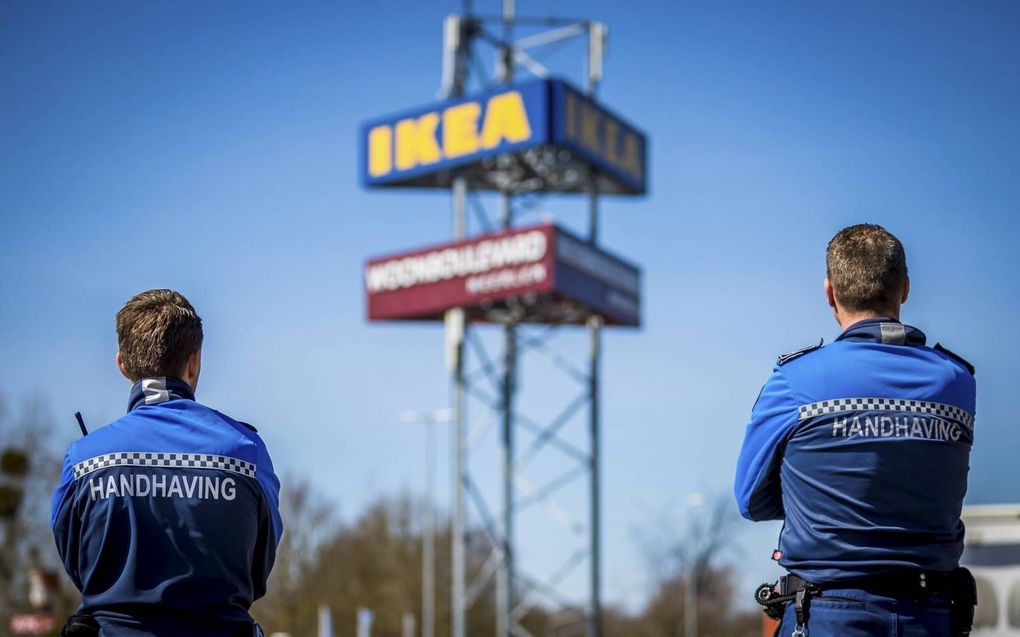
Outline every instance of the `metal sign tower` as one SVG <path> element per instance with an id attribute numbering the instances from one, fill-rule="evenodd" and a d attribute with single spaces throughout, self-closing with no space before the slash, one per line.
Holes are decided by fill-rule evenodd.
<path id="1" fill-rule="evenodd" d="M 487 590 L 495 593 L 496 637 L 532 637 L 521 621 L 540 604 L 558 608 L 590 637 L 601 637 L 600 383 L 599 378 L 601 333 L 605 325 L 640 325 L 640 270 L 598 246 L 599 199 L 603 195 L 642 195 L 646 190 L 646 137 L 596 101 L 607 29 L 597 22 L 516 16 L 513 0 L 504 0 L 502 15 L 475 15 L 466 1 L 464 14 L 445 19 L 442 102 L 397 115 L 372 120 L 362 125 L 362 181 L 368 187 L 442 188 L 452 190 L 454 242 L 369 260 L 364 271 L 369 320 L 444 320 L 446 327 L 448 368 L 451 372 L 454 470 L 451 584 L 452 637 L 467 637 L 467 611 Z M 540 580 L 518 568 L 517 514 L 541 505 L 582 544 Z M 519 406 L 522 358 L 539 355 L 577 386 L 571 400 L 549 421 L 529 418 Z M 545 194 L 578 193 L 588 198 L 587 236 L 581 237 L 553 223 L 517 226 L 523 209 L 535 209 Z M 587 41 L 584 91 L 552 76 L 533 52 L 570 39 Z M 501 487 L 495 499 L 478 485 L 470 461 L 480 436 L 499 425 Z M 569 325 L 584 326 L 588 336 L 586 360 L 578 365 L 552 348 L 549 341 Z M 588 477 L 586 524 L 555 502 L 558 491 L 584 477 Z M 542 486 L 534 486 L 524 473 L 537 457 L 553 448 L 568 464 Z M 467 520 L 469 510 L 478 516 L 489 553 L 469 579 Z M 570 573 L 586 563 L 589 569 L 587 605 L 572 603 L 556 589 Z M 496 56 L 495 84 L 468 96 L 469 79 L 489 80 L 477 67 L 478 52 L 488 46 Z M 491 356 L 473 324 L 500 326 L 502 355 Z M 496 230 L 476 193 L 497 192 L 501 210 Z M 586 440 L 580 443 L 564 435 L 566 425 L 587 412 Z M 468 403 L 481 405 L 487 418 L 468 432 Z M 468 238 L 468 206 L 475 212 L 483 233 Z M 430 613 L 425 614 L 422 634 L 431 637 Z M 526 27 L 532 32 L 515 40 L 515 27 Z"/>

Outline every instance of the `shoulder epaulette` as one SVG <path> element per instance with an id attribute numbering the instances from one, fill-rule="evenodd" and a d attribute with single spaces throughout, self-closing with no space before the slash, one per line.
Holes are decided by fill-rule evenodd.
<path id="1" fill-rule="evenodd" d="M 209 408 L 213 411 L 222 417 L 228 420 L 232 420 L 240 424 L 246 428 L 253 432 L 258 433 L 257 429 L 249 423 L 233 419 L 227 416 L 221 412 L 215 409 Z"/>
<path id="2" fill-rule="evenodd" d="M 975 369 L 973 365 L 963 358 L 950 350 L 944 347 L 940 343 L 936 343 L 933 349 L 948 356 L 963 365 L 968 370 L 971 375 L 975 375 Z"/>
<path id="3" fill-rule="evenodd" d="M 818 344 L 805 347 L 799 350 L 784 354 L 778 357 L 777 364 L 781 366 L 792 360 L 819 349 L 823 346 L 824 342 L 822 338 Z"/>

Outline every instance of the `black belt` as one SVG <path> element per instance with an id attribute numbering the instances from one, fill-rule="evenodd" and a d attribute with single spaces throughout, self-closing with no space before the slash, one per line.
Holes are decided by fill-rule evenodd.
<path id="1" fill-rule="evenodd" d="M 819 585 L 810 583 L 795 575 L 782 576 L 775 585 L 762 584 L 755 592 L 755 598 L 766 614 L 775 619 L 781 619 L 788 603 L 794 602 L 798 626 L 806 626 L 809 606 L 812 597 L 824 596 L 825 591 L 844 589 L 859 589 L 875 595 L 911 599 L 923 604 L 935 596 L 942 598 L 950 605 L 954 635 L 969 636 L 973 621 L 974 607 L 977 603 L 975 579 L 966 568 L 945 572 L 932 572 L 912 570 L 891 571 L 877 576 Z"/>
<path id="2" fill-rule="evenodd" d="M 954 593 L 959 587 L 959 577 L 955 571 L 945 572 L 932 572 L 904 570 L 894 571 L 878 576 L 873 576 L 823 584 L 812 584 L 794 575 L 787 575 L 780 578 L 779 583 L 782 594 L 793 594 L 797 589 L 812 588 L 818 593 L 838 589 L 858 589 L 876 595 L 911 599 L 922 602 L 932 596 L 952 597 Z"/>
<path id="3" fill-rule="evenodd" d="M 908 598 L 922 602 L 933 595 L 949 598 L 953 598 L 960 585 L 960 577 L 955 571 L 943 572 L 905 571 L 893 571 L 886 575 L 859 579 L 836 583 L 822 587 L 824 589 L 842 588 L 849 589 L 860 589 L 873 594 L 892 597 Z"/>
<path id="4" fill-rule="evenodd" d="M 92 616 L 87 614 L 78 613 L 69 617 L 61 631 L 61 637 L 98 637 L 100 633 L 100 626 Z M 257 636 L 261 637 L 264 634 L 258 624 L 246 624 L 242 623 L 233 630 L 236 637 L 253 637 Z"/>
<path id="5" fill-rule="evenodd" d="M 99 625 L 93 617 L 87 614 L 73 614 L 65 623 L 60 633 L 61 637 L 98 637 L 100 629 Z"/>

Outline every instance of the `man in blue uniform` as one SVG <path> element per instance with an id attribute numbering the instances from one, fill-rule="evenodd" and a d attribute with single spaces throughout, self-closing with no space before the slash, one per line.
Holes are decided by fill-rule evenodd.
<path id="1" fill-rule="evenodd" d="M 260 634 L 248 611 L 253 601 L 263 595 L 283 529 L 279 512 L 279 484 L 265 445 L 254 429 L 194 400 L 201 368 L 202 322 L 191 305 L 181 294 L 170 290 L 150 290 L 134 297 L 117 313 L 118 368 L 133 383 L 126 415 L 72 444 L 65 459 L 61 481 L 53 496 L 51 526 L 65 569 L 82 595 L 82 606 L 66 625 L 63 634 L 114 637 L 249 637 Z"/>
<path id="2" fill-rule="evenodd" d="M 909 282 L 904 251 L 899 240 L 880 226 L 864 224 L 843 229 L 828 243 L 825 294 L 843 331 L 835 342 L 781 356 L 754 406 L 738 462 L 734 491 L 742 516 L 752 520 L 784 519 L 775 559 L 790 572 L 774 588 L 763 586 L 756 595 L 770 614 L 783 619 L 778 634 L 817 637 L 900 636 L 935 637 L 969 634 L 974 602 L 973 578 L 958 563 L 965 533 L 960 514 L 966 489 L 975 413 L 974 369 L 964 360 L 937 344 L 930 348 L 922 331 L 900 322 L 900 306 L 908 298 Z"/>

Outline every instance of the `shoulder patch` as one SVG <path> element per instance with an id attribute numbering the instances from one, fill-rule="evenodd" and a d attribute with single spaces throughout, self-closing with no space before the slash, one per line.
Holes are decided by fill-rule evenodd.
<path id="1" fill-rule="evenodd" d="M 948 356 L 963 365 L 971 375 L 975 375 L 975 369 L 972 364 L 960 356 L 948 349 L 944 347 L 939 343 L 935 343 L 933 349 Z"/>
<path id="2" fill-rule="evenodd" d="M 779 356 L 777 360 L 777 365 L 781 366 L 791 361 L 804 355 L 819 349 L 824 345 L 824 339 L 821 339 L 818 344 L 813 345 Z"/>
<path id="3" fill-rule="evenodd" d="M 258 431 L 255 427 L 250 424 L 246 422 L 240 421 L 236 421 L 240 424 L 247 428 L 253 432 L 257 433 Z"/>

